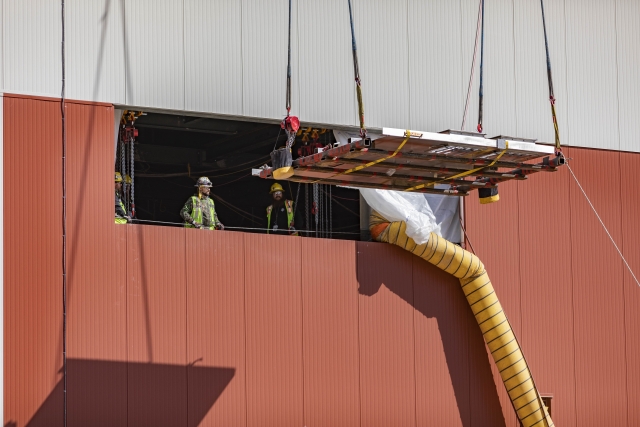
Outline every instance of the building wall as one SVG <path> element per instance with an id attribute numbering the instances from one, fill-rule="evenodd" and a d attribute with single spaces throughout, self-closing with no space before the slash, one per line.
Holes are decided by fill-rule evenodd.
<path id="1" fill-rule="evenodd" d="M 125 0 L 83 1 L 66 1 L 66 42 L 67 94 L 70 98 L 99 101 L 128 106 L 279 121 L 285 115 L 288 3 L 251 0 Z M 435 131 L 461 128 L 472 61 L 479 1 L 353 0 L 354 14 L 367 124 L 373 128 L 390 127 Z M 640 7 L 636 0 L 607 0 L 603 1 L 559 0 L 545 3 L 560 132 L 564 145 L 639 152 L 640 88 L 635 72 L 640 66 Z M 502 134 L 535 138 L 552 143 L 554 138 L 548 99 L 545 55 L 539 2 L 532 1 L 498 0 L 486 3 L 484 78 L 484 129 L 490 136 Z M 352 127 L 358 124 L 354 87 L 348 10 L 345 0 L 295 0 L 292 4 L 292 110 L 303 122 Z M 2 88 L 6 92 L 52 96 L 60 96 L 61 64 L 61 25 L 59 0 L 37 0 L 26 2 L 3 0 Z M 476 69 L 465 130 L 476 129 L 479 74 Z"/>
<path id="2" fill-rule="evenodd" d="M 75 102 L 67 103 L 68 175 L 68 209 L 67 376 L 69 425 L 240 425 L 397 425 L 517 426 L 516 420 L 457 281 L 396 247 L 375 243 L 296 238 L 137 225 L 113 225 L 111 182 L 113 142 L 113 106 Z M 465 204 L 469 238 L 485 265 L 526 354 L 541 393 L 553 394 L 553 415 L 557 425 L 637 425 L 640 415 L 636 405 L 640 375 L 636 346 L 640 294 L 566 169 L 553 174 L 536 174 L 527 181 L 501 185 L 501 202 L 480 207 L 472 195 Z M 60 104 L 58 100 L 5 95 L 4 104 L 4 154 L 4 424 L 15 427 L 62 425 L 61 148 Z M 640 207 L 640 196 L 622 191 L 640 165 L 640 155 L 570 148 L 571 166 L 635 271 L 640 270 L 634 211 Z M 589 176 L 588 164 L 601 163 L 614 172 L 609 176 Z M 34 196 L 48 212 L 19 203 L 27 194 Z"/>

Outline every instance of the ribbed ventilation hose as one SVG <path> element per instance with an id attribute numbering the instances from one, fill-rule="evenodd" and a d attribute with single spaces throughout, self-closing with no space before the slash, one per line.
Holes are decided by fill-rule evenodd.
<path id="1" fill-rule="evenodd" d="M 464 294 L 474 315 L 500 374 L 517 416 L 524 427 L 550 427 L 554 426 L 535 384 L 521 348 L 499 301 L 483 264 L 478 257 L 432 232 L 427 243 L 419 245 L 406 235 L 406 222 L 389 222 L 374 211 L 371 216 L 370 225 L 372 237 L 377 241 L 395 244 L 432 264 L 459 279 Z"/>

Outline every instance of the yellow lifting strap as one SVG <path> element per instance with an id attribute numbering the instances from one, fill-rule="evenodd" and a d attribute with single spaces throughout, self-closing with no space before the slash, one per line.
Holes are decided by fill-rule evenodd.
<path id="1" fill-rule="evenodd" d="M 310 183 L 314 184 L 320 181 L 333 178 L 337 176 L 343 175 L 362 170 L 389 159 L 395 157 L 398 153 L 403 147 L 410 138 L 410 130 L 405 130 L 405 138 L 395 151 L 391 154 L 387 156 L 363 165 L 358 166 L 336 174 L 328 178 L 322 178 Z"/>
<path id="2" fill-rule="evenodd" d="M 506 142 L 506 146 L 494 160 L 489 165 L 469 170 L 464 172 L 438 181 L 422 184 L 409 188 L 403 191 L 412 191 L 420 189 L 427 187 L 431 187 L 439 183 L 445 182 L 454 179 L 456 179 L 470 175 L 483 169 L 492 167 L 506 152 L 508 149 L 508 142 Z"/>

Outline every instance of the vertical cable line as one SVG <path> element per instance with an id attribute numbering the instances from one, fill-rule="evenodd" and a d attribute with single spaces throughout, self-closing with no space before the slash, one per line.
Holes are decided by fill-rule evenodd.
<path id="1" fill-rule="evenodd" d="M 477 132 L 482 133 L 483 128 L 482 124 L 483 120 L 483 77 L 484 55 L 484 42 L 485 4 L 484 0 L 481 0 L 481 20 L 482 18 L 481 26 L 480 49 L 479 86 L 479 102 L 478 117 Z"/>
<path id="2" fill-rule="evenodd" d="M 67 427 L 67 320 L 66 316 L 67 294 L 67 270 L 66 247 L 66 196 L 67 192 L 66 185 L 66 157 L 67 147 L 66 134 L 65 75 L 65 1 L 61 0 L 61 27 L 62 31 L 61 38 L 61 69 L 62 73 L 61 88 L 61 110 L 62 132 L 62 299 L 63 333 L 62 353 L 63 365 L 63 426 Z"/>

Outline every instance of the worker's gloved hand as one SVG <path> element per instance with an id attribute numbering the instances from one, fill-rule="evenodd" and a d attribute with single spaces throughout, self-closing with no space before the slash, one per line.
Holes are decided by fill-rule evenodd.
<path id="1" fill-rule="evenodd" d="M 196 229 L 202 229 L 203 227 L 201 223 L 194 222 L 193 225 Z"/>
<path id="2" fill-rule="evenodd" d="M 132 222 L 132 218 L 129 216 L 125 216 L 125 220 L 126 219 L 128 223 L 131 223 Z"/>
<path id="3" fill-rule="evenodd" d="M 215 228 L 217 230 L 224 230 L 224 226 L 223 224 L 219 222 L 219 224 L 218 222 Z"/>
<path id="4" fill-rule="evenodd" d="M 292 227 L 289 227 L 288 231 L 290 232 L 288 233 L 292 235 L 298 232 L 297 231 L 295 228 L 296 227 L 291 226 Z"/>

